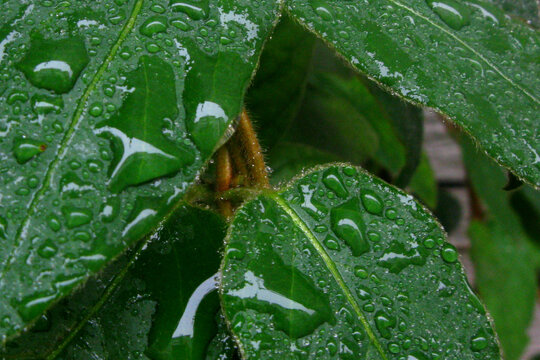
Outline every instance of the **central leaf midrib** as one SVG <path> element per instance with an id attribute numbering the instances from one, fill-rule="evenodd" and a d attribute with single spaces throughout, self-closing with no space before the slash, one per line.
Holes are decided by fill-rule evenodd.
<path id="1" fill-rule="evenodd" d="M 49 187 L 52 179 L 53 174 L 56 169 L 58 164 L 63 157 L 72 139 L 77 126 L 82 118 L 88 99 L 117 53 L 121 45 L 135 26 L 135 21 L 141 9 L 144 0 L 138 0 L 135 4 L 131 13 L 117 40 L 111 48 L 107 56 L 81 97 L 76 108 L 68 129 L 58 148 L 56 155 L 49 166 L 43 182 L 30 203 L 28 210 L 16 234 L 14 244 L 9 256 L 6 260 L 1 275 L 2 277 L 8 271 L 12 261 L 14 250 L 18 247 L 25 229 L 28 225 L 37 205 Z"/>
<path id="2" fill-rule="evenodd" d="M 339 287 L 354 310 L 365 330 L 370 340 L 384 360 L 388 359 L 383 349 L 381 344 L 376 337 L 371 327 L 359 306 L 352 293 L 338 269 L 335 263 L 328 254 L 321 243 L 312 232 L 304 221 L 300 217 L 287 203 L 279 194 L 271 192 L 265 194 L 277 203 L 289 216 L 295 225 L 299 227 L 314 247 L 323 260 L 326 266 L 336 281 Z"/>

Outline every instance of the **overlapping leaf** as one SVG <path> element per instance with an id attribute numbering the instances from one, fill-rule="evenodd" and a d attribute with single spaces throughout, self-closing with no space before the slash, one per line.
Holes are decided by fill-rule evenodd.
<path id="1" fill-rule="evenodd" d="M 0 205 L 0 337 L 2 341 L 33 320 L 52 303 L 116 256 L 125 248 L 148 233 L 170 212 L 218 144 L 226 129 L 239 112 L 244 92 L 255 68 L 262 45 L 276 20 L 279 6 L 277 1 L 231 1 L 208 0 L 194 2 L 168 1 L 107 1 L 88 2 L 3 1 L 0 34 Z"/>
<path id="2" fill-rule="evenodd" d="M 225 233 L 225 223 L 219 216 L 208 211 L 182 205 L 161 229 L 136 249 L 123 256 L 108 268 L 104 274 L 55 306 L 45 314 L 36 327 L 8 346 L 8 350 L 0 355 L 4 359 L 139 359 L 143 358 L 200 360 L 209 359 L 228 359 L 234 350 L 224 323 L 220 317 L 219 302 L 216 291 L 216 276 L 221 258 L 220 253 Z"/>
<path id="3" fill-rule="evenodd" d="M 311 0 L 288 0 L 287 7 L 289 13 L 331 44 L 356 68 L 379 82 L 389 90 L 415 103 L 432 107 L 445 114 L 472 135 L 483 149 L 498 162 L 508 167 L 521 178 L 540 187 L 540 144 L 538 140 L 538 108 L 540 104 L 540 68 L 537 61 L 540 51 L 540 34 L 522 22 L 509 19 L 493 4 L 480 0 L 461 0 L 423 1 L 401 0 L 366 1 Z"/>
<path id="4" fill-rule="evenodd" d="M 225 258 L 223 263 L 222 300 L 226 316 L 239 343 L 241 355 L 249 359 L 430 359 L 500 359 L 497 340 L 483 307 L 468 285 L 454 247 L 445 241 L 445 234 L 433 217 L 412 197 L 355 167 L 330 164 L 304 175 L 279 192 L 267 191 L 238 210 L 229 231 Z"/>

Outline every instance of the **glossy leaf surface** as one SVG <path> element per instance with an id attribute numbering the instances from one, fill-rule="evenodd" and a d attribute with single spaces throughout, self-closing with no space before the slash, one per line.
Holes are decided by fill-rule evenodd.
<path id="1" fill-rule="evenodd" d="M 238 210 L 230 229 L 223 267 L 222 298 L 226 316 L 239 343 L 242 356 L 251 359 L 489 359 L 500 359 L 497 341 L 483 306 L 468 285 L 455 248 L 444 240 L 445 234 L 432 216 L 412 197 L 355 167 L 338 165 L 332 165 L 317 169 L 293 182 L 282 191 L 264 193 Z"/>
<path id="2" fill-rule="evenodd" d="M 10 345 L 2 358 L 15 359 L 57 358 L 62 359 L 176 359 L 197 360 L 206 359 L 207 352 L 220 353 L 226 359 L 228 345 L 231 354 L 233 349 L 231 341 L 227 341 L 225 324 L 220 318 L 219 301 L 217 296 L 215 276 L 221 259 L 220 254 L 225 233 L 225 223 L 221 217 L 209 211 L 182 205 L 162 228 L 136 249 L 121 257 L 97 282 L 92 280 L 74 294 L 53 307 L 41 321 L 48 325 L 35 328 Z M 219 339 L 213 340 L 220 330 Z"/>
<path id="3" fill-rule="evenodd" d="M 540 34 L 522 22 L 509 19 L 493 4 L 479 0 L 460 1 L 456 0 L 431 1 L 393 0 L 373 1 L 306 0 L 289 0 L 286 5 L 291 15 L 331 44 L 357 69 L 379 82 L 385 87 L 412 102 L 432 107 L 445 114 L 472 135 L 489 155 L 527 181 L 540 186 L 540 144 L 538 140 L 538 108 L 540 104 L 540 68 L 537 61 L 540 48 Z"/>
<path id="4" fill-rule="evenodd" d="M 140 0 L 118 1 L 101 0 L 89 2 L 3 1 L 0 33 L 0 187 L 0 339 L 4 340 L 33 320 L 56 300 L 119 254 L 125 248 L 151 231 L 171 211 L 219 143 L 226 129 L 239 112 L 243 95 L 256 65 L 263 43 L 276 21 L 279 5 L 277 1 L 165 0 L 150 2 Z"/>

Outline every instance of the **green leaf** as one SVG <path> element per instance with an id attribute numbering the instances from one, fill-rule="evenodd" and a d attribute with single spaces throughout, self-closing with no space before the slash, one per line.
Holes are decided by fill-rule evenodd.
<path id="1" fill-rule="evenodd" d="M 427 154 L 423 152 L 419 163 L 415 171 L 410 180 L 409 187 L 412 193 L 413 193 L 426 204 L 429 208 L 434 209 L 437 207 L 438 199 L 438 190 L 434 172 L 430 164 Z"/>
<path id="2" fill-rule="evenodd" d="M 267 191 L 238 209 L 230 228 L 224 262 L 221 294 L 225 313 L 243 356 L 250 359 L 429 359 L 500 359 L 496 337 L 483 307 L 468 285 L 455 248 L 444 240 L 444 231 L 432 216 L 412 197 L 355 167 L 340 165 L 329 165 L 315 170 L 301 177 L 279 192 Z"/>
<path id="3" fill-rule="evenodd" d="M 519 215 L 512 206 L 513 193 L 504 190 L 507 180 L 505 172 L 490 159 L 477 152 L 473 144 L 462 138 L 462 146 L 464 162 L 475 193 L 485 209 L 486 224 L 477 223 L 472 224 L 469 232 L 472 246 L 472 258 L 476 269 L 480 272 L 476 282 L 481 295 L 493 317 L 503 350 L 508 360 L 519 359 L 528 342 L 527 331 L 533 315 L 537 287 L 536 283 L 535 258 L 538 258 L 538 250 L 533 248 L 531 240 Z M 530 212 L 525 217 L 534 217 L 534 212 Z"/>
<path id="4" fill-rule="evenodd" d="M 182 204 L 164 226 L 136 249 L 123 256 L 98 279 L 92 280 L 74 294 L 53 307 L 45 316 L 47 326 L 36 328 L 9 344 L 7 355 L 2 358 L 33 359 L 37 358 L 98 359 L 141 358 L 142 354 L 155 360 L 176 359 L 206 359 L 207 349 L 216 356 L 218 351 L 229 349 L 229 354 L 234 350 L 230 342 L 223 322 L 220 317 L 218 296 L 215 290 L 216 276 L 221 258 L 219 252 L 222 246 L 225 233 L 225 223 L 221 217 L 209 211 Z M 218 340 L 212 340 L 220 329 Z"/>
<path id="5" fill-rule="evenodd" d="M 284 134 L 297 113 L 303 97 L 312 55 L 315 37 L 284 14 L 264 48 L 261 58 L 259 68 L 245 99 L 246 106 L 257 125 L 258 137 L 265 149 L 272 149 L 276 143 Z"/>
<path id="6" fill-rule="evenodd" d="M 533 315 L 536 298 L 536 276 L 533 263 L 529 254 L 531 250 L 527 242 L 516 238 L 516 234 L 508 233 L 504 227 L 504 223 L 496 222 L 489 222 L 485 224 L 475 221 L 470 225 L 469 232 L 471 239 L 471 254 L 475 267 L 476 280 L 479 292 L 494 319 L 497 332 L 504 350 L 506 360 L 519 360 L 529 340 L 527 333 Z"/>
<path id="7" fill-rule="evenodd" d="M 503 12 L 488 2 L 477 0 L 460 1 L 456 0 L 433 1 L 391 0 L 363 2 L 332 0 L 288 0 L 287 5 L 288 12 L 329 43 L 361 72 L 376 80 L 390 91 L 412 102 L 431 107 L 446 115 L 474 137 L 485 151 L 499 163 L 510 168 L 519 177 L 540 187 L 540 144 L 537 140 L 537 114 L 540 101 L 540 81 L 538 59 L 540 48 L 539 33 L 521 22 L 506 18 Z"/>
<path id="8" fill-rule="evenodd" d="M 118 255 L 127 247 L 151 232 L 170 213 L 221 141 L 226 129 L 240 111 L 243 95 L 253 73 L 264 41 L 277 19 L 280 5 L 277 0 L 224 2 L 216 0 L 192 1 L 154 1 L 132 0 L 109 2 L 64 2 L 53 7 L 50 1 L 21 2 L 12 0 L 2 2 L 0 69 L 0 193 L 0 343 L 26 327 L 54 302 Z"/>

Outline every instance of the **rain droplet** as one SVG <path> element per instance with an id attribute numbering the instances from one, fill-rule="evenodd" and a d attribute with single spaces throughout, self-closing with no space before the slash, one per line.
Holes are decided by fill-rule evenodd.
<path id="1" fill-rule="evenodd" d="M 334 167 L 329 169 L 324 172 L 322 180 L 326 187 L 336 193 L 340 197 L 345 199 L 348 195 L 348 192 L 344 185 L 340 174 L 339 173 L 337 168 Z"/>
<path id="2" fill-rule="evenodd" d="M 53 242 L 49 239 L 48 239 L 39 247 L 38 251 L 38 255 L 46 259 L 52 258 L 57 252 L 57 248 Z"/>
<path id="3" fill-rule="evenodd" d="M 336 235 L 350 247 L 354 256 L 359 256 L 371 249 L 363 234 L 365 230 L 365 224 L 359 210 L 357 199 L 352 199 L 352 200 L 331 210 L 331 223 L 332 229 Z"/>
<path id="4" fill-rule="evenodd" d="M 192 20 L 200 20 L 208 16 L 209 6 L 209 0 L 201 0 L 199 6 L 181 1 L 172 0 L 170 5 L 174 11 L 178 12 L 182 12 L 189 16 Z"/>
<path id="5" fill-rule="evenodd" d="M 453 245 L 446 243 L 443 247 L 441 254 L 443 260 L 449 263 L 455 263 L 458 259 L 458 253 L 456 249 Z"/>
<path id="6" fill-rule="evenodd" d="M 465 5 L 458 2 L 454 0 L 426 0 L 426 2 L 431 9 L 450 27 L 455 30 L 459 30 L 470 23 L 470 12 L 469 8 Z"/>
<path id="7" fill-rule="evenodd" d="M 43 115 L 51 113 L 51 112 L 60 113 L 64 106 L 63 98 L 58 96 L 40 95 L 34 95 L 31 100 L 32 108 L 35 113 L 39 115 Z"/>
<path id="8" fill-rule="evenodd" d="M 27 162 L 35 156 L 40 154 L 47 149 L 47 145 L 41 141 L 23 137 L 19 137 L 14 139 L 13 146 L 13 152 L 16 159 L 19 164 L 23 164 Z"/>
<path id="9" fill-rule="evenodd" d="M 66 226 L 69 228 L 73 228 L 81 226 L 89 223 L 92 219 L 93 215 L 91 210 L 89 209 L 70 206 L 62 207 L 62 214 L 64 215 L 66 222 Z"/>
<path id="10" fill-rule="evenodd" d="M 380 197 L 372 190 L 365 189 L 361 191 L 361 197 L 362 203 L 364 207 L 369 213 L 377 215 L 381 215 L 383 210 L 383 203 Z"/>
<path id="11" fill-rule="evenodd" d="M 87 65 L 89 61 L 88 54 L 83 39 L 79 37 L 68 38 L 59 40 L 45 39 L 39 36 L 32 37 L 29 50 L 17 66 L 25 75 L 28 80 L 36 87 L 51 90 L 57 93 L 65 93 L 71 90 L 75 84 L 81 72 Z"/>
<path id="12" fill-rule="evenodd" d="M 154 34 L 164 32 L 166 31 L 168 26 L 166 17 L 161 16 L 153 16 L 149 18 L 141 25 L 140 30 L 141 34 L 150 37 Z"/>
<path id="13" fill-rule="evenodd" d="M 0 238 L 4 238 L 5 239 L 7 235 L 7 221 L 1 215 L 0 218 Z"/>
<path id="14" fill-rule="evenodd" d="M 413 247 L 409 250 L 406 250 L 404 245 L 400 242 L 393 242 L 378 261 L 379 265 L 389 270 L 393 273 L 399 273 L 405 268 L 410 265 L 424 265 L 426 262 L 426 257 L 419 251 L 427 251 L 417 246 Z"/>

